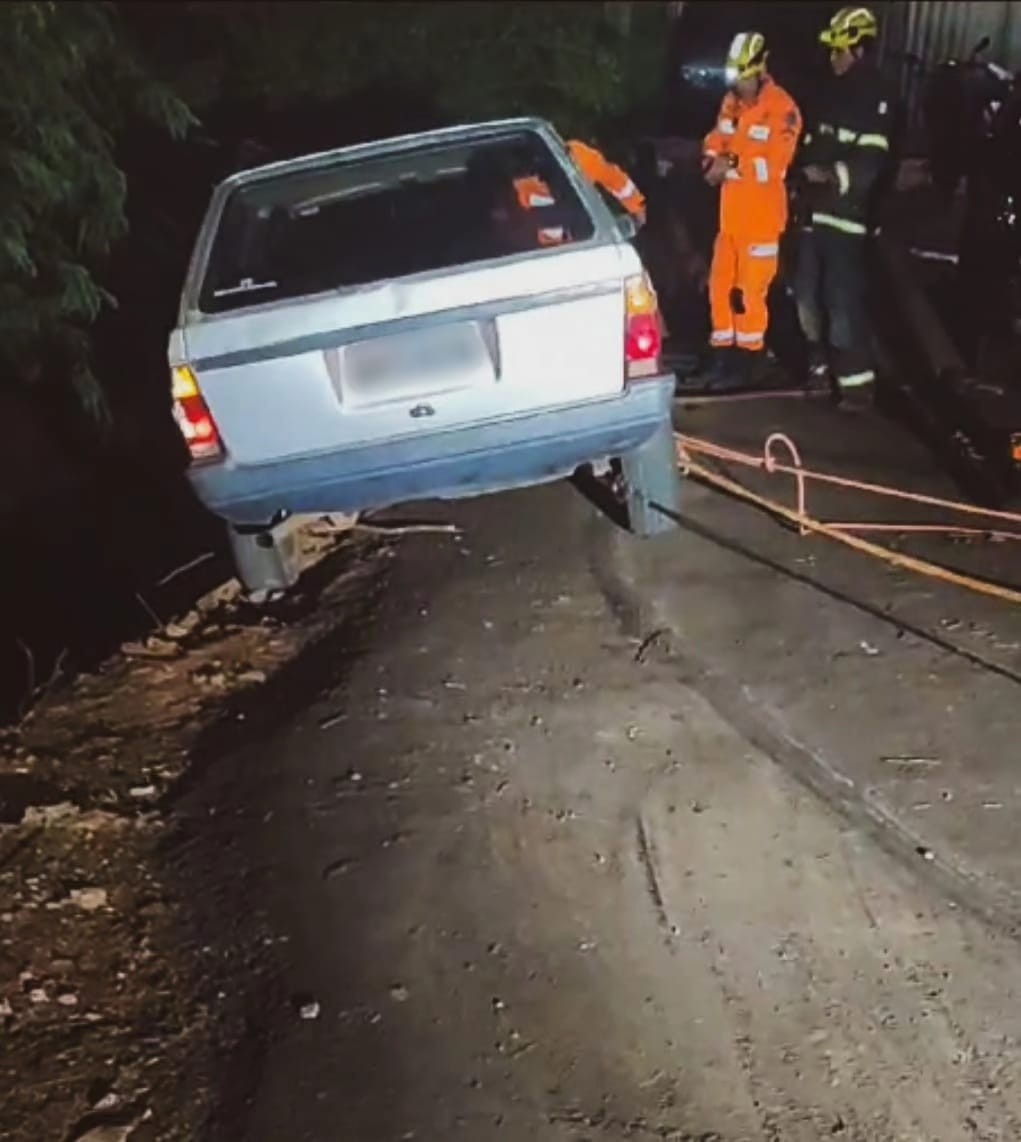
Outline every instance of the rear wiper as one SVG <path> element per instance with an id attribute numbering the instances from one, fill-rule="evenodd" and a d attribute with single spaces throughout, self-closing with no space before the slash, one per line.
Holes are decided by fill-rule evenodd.
<path id="1" fill-rule="evenodd" d="M 279 283 L 275 281 L 256 282 L 251 278 L 243 278 L 236 286 L 214 290 L 213 294 L 214 298 L 226 297 L 243 293 L 278 288 Z"/>
<path id="2" fill-rule="evenodd" d="M 292 204 L 289 209 L 291 214 L 304 214 L 314 212 L 320 208 L 337 202 L 353 200 L 377 193 L 386 188 L 386 184 L 381 182 L 374 182 L 351 187 L 338 188 L 315 197 Z"/>

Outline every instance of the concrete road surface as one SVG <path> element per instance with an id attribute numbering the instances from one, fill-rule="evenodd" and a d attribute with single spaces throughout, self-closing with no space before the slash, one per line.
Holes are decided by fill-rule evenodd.
<path id="1" fill-rule="evenodd" d="M 382 603 L 340 685 L 314 698 L 293 725 L 208 773 L 186 809 L 203 814 L 216 807 L 220 840 L 243 851 L 281 986 L 250 1001 L 252 1048 L 240 1059 L 218 1136 L 240 1142 L 449 1142 L 697 1139 L 724 1142 L 988 1142 L 1021 1138 L 1021 958 L 995 907 L 970 909 L 959 870 L 917 854 L 862 805 L 849 770 L 868 711 L 831 719 L 801 674 L 802 706 L 792 700 L 793 669 L 783 667 L 785 735 L 766 733 L 769 647 L 752 638 L 754 693 L 745 692 L 737 616 L 760 615 L 755 631 L 769 630 L 762 601 L 784 616 L 811 607 L 827 646 L 848 642 L 847 682 L 876 664 L 864 645 L 887 649 L 854 605 L 808 588 L 792 603 L 782 576 L 703 539 L 696 558 L 686 533 L 642 546 L 616 532 L 571 488 L 557 487 L 428 512 L 464 525 L 463 539 L 421 535 L 401 541 Z M 788 747 L 811 728 L 814 752 L 844 776 L 839 796 L 792 761 Z M 663 585 L 675 571 L 691 585 L 690 604 Z M 787 664 L 801 652 L 789 634 L 773 630 Z M 967 681 L 980 703 L 991 678 L 978 672 Z M 714 627 L 726 649 L 710 678 Z"/>

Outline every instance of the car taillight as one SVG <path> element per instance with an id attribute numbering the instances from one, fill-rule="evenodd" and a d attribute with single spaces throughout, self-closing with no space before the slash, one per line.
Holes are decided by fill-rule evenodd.
<path id="1" fill-rule="evenodd" d="M 628 279 L 625 283 L 626 322 L 625 333 L 625 352 L 626 374 L 628 380 L 656 376 L 661 373 L 662 334 L 657 296 L 645 274 Z"/>
<path id="2" fill-rule="evenodd" d="M 203 397 L 195 373 L 188 366 L 177 366 L 172 369 L 172 391 L 174 416 L 194 461 L 206 461 L 220 458 L 224 451 L 217 427 Z"/>

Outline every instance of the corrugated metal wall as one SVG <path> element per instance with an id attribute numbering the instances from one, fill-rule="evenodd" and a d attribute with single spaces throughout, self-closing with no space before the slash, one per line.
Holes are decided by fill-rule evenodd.
<path id="1" fill-rule="evenodd" d="M 977 2 L 952 2 L 948 0 L 893 0 L 877 7 L 882 23 L 882 55 L 884 67 L 891 75 L 899 75 L 909 121 L 916 126 L 920 117 L 920 98 L 925 72 L 949 57 L 968 55 L 982 38 L 988 36 L 991 44 L 984 57 L 1010 69 L 1021 71 L 1021 4 L 1007 0 L 981 0 Z M 922 62 L 922 69 L 910 62 L 906 56 L 915 56 Z"/>
<path id="2" fill-rule="evenodd" d="M 983 0 L 979 2 L 950 2 L 946 0 L 910 1 L 884 4 L 884 45 L 900 52 L 912 52 L 928 64 L 937 63 L 952 55 L 966 54 L 985 36 L 990 37 L 989 57 L 1006 66 L 1021 67 L 1021 15 L 1018 4 L 1005 0 Z"/>

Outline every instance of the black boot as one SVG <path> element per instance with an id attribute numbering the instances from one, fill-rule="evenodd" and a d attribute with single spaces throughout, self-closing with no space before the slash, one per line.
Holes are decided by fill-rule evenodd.
<path id="1" fill-rule="evenodd" d="M 840 408 L 853 412 L 865 411 L 873 406 L 876 376 L 871 361 L 863 352 L 854 350 L 839 350 L 835 352 L 834 372 L 839 394 Z"/>
<path id="2" fill-rule="evenodd" d="M 875 395 L 875 382 L 841 386 L 838 381 L 839 406 L 842 411 L 857 413 L 869 411 L 874 407 Z"/>
<path id="3" fill-rule="evenodd" d="M 741 380 L 738 370 L 738 351 L 731 347 L 713 347 L 711 351 L 709 366 L 701 379 L 706 388 L 714 392 L 726 392 L 741 387 Z"/>
<path id="4" fill-rule="evenodd" d="M 734 372 L 736 380 L 735 387 L 753 389 L 767 385 L 773 366 L 766 352 L 760 351 L 735 350 L 735 365 Z"/>

